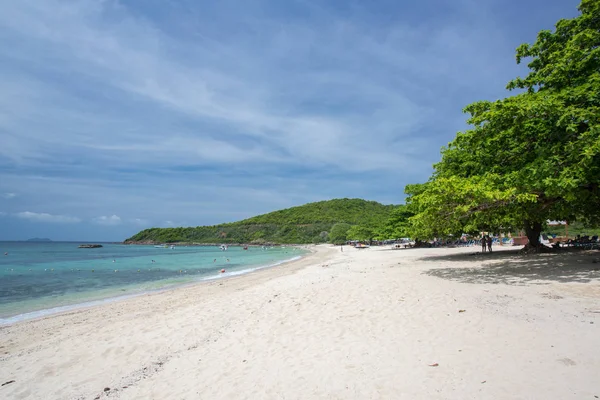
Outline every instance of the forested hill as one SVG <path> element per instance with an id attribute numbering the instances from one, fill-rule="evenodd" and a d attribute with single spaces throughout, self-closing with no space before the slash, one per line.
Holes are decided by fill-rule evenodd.
<path id="1" fill-rule="evenodd" d="M 335 224 L 339 223 L 376 228 L 386 222 L 395 206 L 359 199 L 336 199 L 312 203 L 277 211 L 236 222 L 212 226 L 205 226 L 182 228 L 153 228 L 144 230 L 126 240 L 125 243 L 171 243 L 175 242 L 202 243 L 248 243 L 252 244 L 273 243 L 322 243 L 328 240 L 328 233 Z"/>

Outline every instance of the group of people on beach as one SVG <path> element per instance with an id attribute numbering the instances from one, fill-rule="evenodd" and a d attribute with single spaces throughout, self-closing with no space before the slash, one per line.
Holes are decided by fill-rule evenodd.
<path id="1" fill-rule="evenodd" d="M 487 251 L 491 253 L 492 251 L 492 247 L 493 239 L 492 237 L 488 235 L 484 235 L 481 240 L 482 249 L 482 253 L 485 253 L 487 247 Z"/>

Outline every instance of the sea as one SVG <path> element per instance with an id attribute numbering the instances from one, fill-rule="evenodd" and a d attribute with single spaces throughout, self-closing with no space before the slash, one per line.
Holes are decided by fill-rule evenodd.
<path id="1" fill-rule="evenodd" d="M 193 246 L 157 247 L 150 245 L 130 245 L 103 243 L 101 248 L 78 248 L 81 243 L 71 242 L 0 242 L 0 325 L 10 324 L 18 321 L 97 304 L 187 284 L 244 274 L 298 259 L 309 252 L 305 249 L 289 246 L 251 246 L 246 250 L 238 246 L 230 246 L 224 251 L 218 246 Z"/>

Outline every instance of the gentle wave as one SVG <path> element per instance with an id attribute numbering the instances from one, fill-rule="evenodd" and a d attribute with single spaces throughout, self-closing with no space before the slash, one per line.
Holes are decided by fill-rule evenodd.
<path id="1" fill-rule="evenodd" d="M 18 322 L 44 317 L 49 315 L 71 311 L 100 305 L 135 297 L 149 293 L 147 291 L 139 293 L 91 301 L 70 305 L 62 306 L 20 314 L 10 317 L 0 318 L 0 326 L 9 325 Z"/>
<path id="2" fill-rule="evenodd" d="M 289 262 L 296 261 L 302 258 L 302 256 L 298 256 L 285 260 L 283 260 L 267 265 L 240 270 L 237 270 L 229 272 L 221 273 L 217 275 L 209 276 L 198 279 L 201 281 L 208 281 L 228 277 L 236 276 L 241 275 L 260 270 L 273 267 Z"/>
<path id="3" fill-rule="evenodd" d="M 55 314 L 67 312 L 85 308 L 108 304 L 114 302 L 145 295 L 152 293 L 156 293 L 165 291 L 194 284 L 194 283 L 189 283 L 167 286 L 153 290 L 149 290 L 137 293 L 107 298 L 99 300 L 90 301 L 69 305 L 61 306 L 24 313 L 9 317 L 0 318 L 0 326 L 10 325 L 15 323 L 49 316 Z M 195 283 L 209 281 L 247 274 L 253 272 L 260 270 L 275 267 L 290 262 L 300 260 L 304 256 L 297 256 L 266 265 L 228 272 L 218 274 L 197 279 Z"/>

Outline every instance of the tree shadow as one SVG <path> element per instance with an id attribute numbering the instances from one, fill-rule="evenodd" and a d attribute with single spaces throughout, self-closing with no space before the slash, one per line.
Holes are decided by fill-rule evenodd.
<path id="1" fill-rule="evenodd" d="M 596 251 L 569 250 L 565 249 L 559 252 L 530 255 L 523 255 L 517 250 L 502 251 L 490 254 L 461 254 L 425 257 L 421 260 L 434 261 L 443 261 L 457 263 L 456 267 L 449 266 L 431 269 L 423 273 L 432 276 L 467 283 L 485 283 L 515 285 L 538 284 L 546 284 L 554 282 L 569 283 L 586 283 L 594 281 L 600 282 L 600 254 Z M 481 262 L 480 266 L 469 268 L 460 268 L 460 262 L 477 261 Z"/>
<path id="2" fill-rule="evenodd" d="M 427 261 L 451 261 L 480 261 L 484 262 L 488 261 L 497 260 L 515 259 L 524 257 L 519 248 L 514 249 L 482 253 L 479 246 L 474 246 L 470 252 L 466 253 L 464 252 L 452 254 L 436 255 L 430 255 L 419 258 L 420 260 Z"/>

